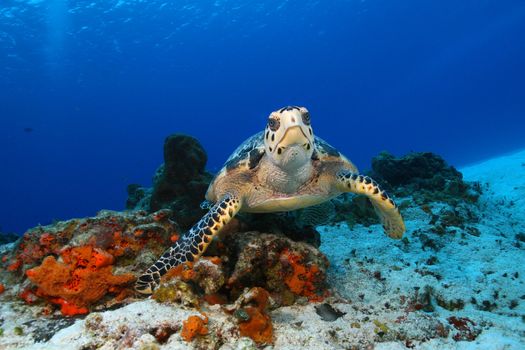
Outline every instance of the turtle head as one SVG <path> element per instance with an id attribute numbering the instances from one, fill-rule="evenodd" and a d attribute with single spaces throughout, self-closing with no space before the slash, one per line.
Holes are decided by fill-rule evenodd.
<path id="1" fill-rule="evenodd" d="M 288 106 L 275 111 L 270 114 L 264 134 L 265 153 L 271 160 L 275 164 L 284 169 L 296 169 L 309 162 L 314 150 L 314 138 L 308 110 L 304 107 Z"/>

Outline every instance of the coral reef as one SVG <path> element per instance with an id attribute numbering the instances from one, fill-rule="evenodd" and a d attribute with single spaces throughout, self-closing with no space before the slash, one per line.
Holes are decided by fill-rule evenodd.
<path id="1" fill-rule="evenodd" d="M 126 204 L 127 209 L 140 209 L 153 212 L 163 209 L 170 209 L 173 217 L 183 230 L 189 229 L 204 213 L 199 204 L 203 201 L 208 186 L 212 178 L 211 174 L 205 171 L 207 156 L 205 151 L 197 139 L 190 136 L 179 134 L 175 134 L 167 137 L 164 144 L 164 162 L 157 170 L 153 179 L 153 188 L 146 188 L 134 183 L 128 186 L 128 198 Z"/>
<path id="2" fill-rule="evenodd" d="M 147 188 L 142 186 L 138 184 L 131 184 L 127 186 L 127 191 L 128 197 L 126 201 L 126 209 L 143 210 L 149 210 L 150 206 L 150 201 L 152 190 L 152 188 Z"/>
<path id="3" fill-rule="evenodd" d="M 372 159 L 372 170 L 370 174 L 375 180 L 383 184 L 387 189 L 391 189 L 399 198 L 410 194 L 418 204 L 422 204 L 434 201 L 441 201 L 453 204 L 463 201 L 476 202 L 481 192 L 478 184 L 464 182 L 462 174 L 455 168 L 449 165 L 439 156 L 430 152 L 418 152 L 410 153 L 400 158 L 395 157 L 387 152 L 383 152 Z"/>
<path id="4" fill-rule="evenodd" d="M 476 222 L 477 220 L 475 205 L 481 193 L 481 185 L 477 182 L 465 182 L 460 172 L 452 166 L 448 165 L 440 156 L 429 152 L 414 152 L 397 158 L 387 152 L 383 152 L 372 159 L 372 170 L 367 173 L 386 189 L 397 197 L 401 212 L 413 202 L 420 206 L 423 210 L 432 211 L 430 204 L 439 202 L 444 204 L 439 213 L 434 213 L 435 233 L 444 234 L 449 226 L 464 228 L 466 224 Z M 369 200 L 363 197 L 346 194 L 332 200 L 335 207 L 335 215 L 332 222 L 345 222 L 350 228 L 357 224 L 368 226 L 380 223 Z M 475 228 L 471 227 L 470 232 L 475 232 Z M 409 198 L 409 201 L 403 201 L 402 198 Z"/>
<path id="5" fill-rule="evenodd" d="M 349 227 L 353 227 L 357 224 L 368 226 L 379 223 L 379 219 L 376 214 L 372 205 L 366 197 L 349 194 L 344 194 L 332 200 L 335 212 L 333 223 L 340 222 L 345 222 Z"/>
<path id="6" fill-rule="evenodd" d="M 205 256 L 193 264 L 179 265 L 162 278 L 160 287 L 154 292 L 153 299 L 165 303 L 180 303 L 188 307 L 197 308 L 201 305 L 199 299 L 211 305 L 222 305 L 237 320 L 239 335 L 251 338 L 256 344 L 271 344 L 273 340 L 273 327 L 271 317 L 268 311 L 270 295 L 272 299 L 272 307 L 293 304 L 295 300 L 319 301 L 329 295 L 325 281 L 328 261 L 317 249 L 303 242 L 295 242 L 285 236 L 256 232 L 224 233 L 209 252 L 220 256 Z M 189 331 L 199 327 L 188 327 L 185 339 L 192 340 L 197 333 Z M 191 325 L 198 321 L 194 318 Z"/>
<path id="7" fill-rule="evenodd" d="M 232 274 L 228 279 L 228 285 L 233 295 L 250 286 L 260 286 L 269 291 L 279 304 L 289 304 L 299 297 L 304 297 L 312 301 L 322 300 L 327 294 L 327 286 L 325 282 L 326 270 L 329 266 L 328 259 L 318 250 L 305 242 L 295 242 L 288 238 L 278 235 L 255 232 L 246 232 L 224 237 L 225 246 L 234 250 L 233 256 L 237 258 L 234 265 Z"/>
<path id="8" fill-rule="evenodd" d="M 319 224 L 328 224 L 335 213 L 333 205 L 320 205 L 291 212 L 273 213 L 259 213 L 255 214 L 249 213 L 241 213 L 236 216 L 243 231 L 257 231 L 283 235 L 295 241 L 305 242 L 315 247 L 319 247 L 321 243 L 321 237 L 315 227 Z M 318 216 L 325 214 L 322 219 Z"/>
<path id="9" fill-rule="evenodd" d="M 211 304 L 225 304 L 239 299 L 247 288 L 260 287 L 271 294 L 275 305 L 289 305 L 302 298 L 306 301 L 320 301 L 329 294 L 325 280 L 328 261 L 317 249 L 303 242 L 295 242 L 284 236 L 251 231 L 226 234 L 209 249 L 209 254 L 218 254 L 222 256 L 205 256 L 192 264 L 179 265 L 162 278 L 160 287 L 154 292 L 154 298 L 160 302 L 181 302 L 186 305 L 198 306 L 196 299 L 200 298 Z"/>
<path id="10" fill-rule="evenodd" d="M 6 298 L 21 298 L 29 303 L 34 303 L 40 298 L 60 306 L 62 313 L 69 315 L 87 312 L 90 305 L 103 303 L 108 293 L 124 298 L 126 287 L 134 278 L 134 276 L 149 266 L 171 241 L 171 235 L 178 230 L 178 226 L 168 218 L 170 212 L 163 210 L 148 215 L 144 212 L 123 213 L 103 211 L 93 218 L 75 219 L 29 230 L 17 243 L 13 249 L 0 254 L 4 269 L 0 270 L 0 278 L 2 282 L 13 287 L 6 291 Z"/>
<path id="11" fill-rule="evenodd" d="M 154 179 L 153 190 L 150 201 L 150 211 L 155 211 L 164 208 L 170 208 L 176 215 L 176 221 L 183 229 L 187 229 L 202 217 L 202 211 L 199 206 L 203 199 L 212 176 L 204 170 L 207 161 L 207 157 L 206 153 L 200 144 L 195 138 L 188 136 L 179 134 L 175 134 L 167 137 L 164 144 L 164 163 L 159 169 Z"/>

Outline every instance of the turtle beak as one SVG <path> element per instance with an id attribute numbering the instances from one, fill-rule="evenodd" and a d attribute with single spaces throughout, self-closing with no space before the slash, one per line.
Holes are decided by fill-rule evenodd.
<path id="1" fill-rule="evenodd" d="M 288 128 L 283 137 L 277 146 L 278 147 L 287 147 L 291 145 L 302 145 L 306 142 L 308 142 L 308 139 L 299 125 L 298 125 Z"/>

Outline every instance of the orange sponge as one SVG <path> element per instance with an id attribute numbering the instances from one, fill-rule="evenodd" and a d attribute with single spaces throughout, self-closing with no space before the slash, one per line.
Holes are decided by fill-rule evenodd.
<path id="1" fill-rule="evenodd" d="M 185 341 L 189 342 L 193 340 L 196 336 L 200 335 L 204 335 L 208 334 L 208 329 L 207 327 L 208 319 L 206 316 L 203 320 L 200 316 L 191 316 L 183 322 L 183 328 L 182 326 L 181 336 Z"/>
<path id="2" fill-rule="evenodd" d="M 262 343 L 269 344 L 273 343 L 273 328 L 270 317 L 267 314 L 255 307 L 247 307 L 244 309 L 247 313 L 249 317 L 247 321 L 239 323 L 239 329 L 241 336 L 249 337 L 257 343 L 262 344 Z"/>
<path id="3" fill-rule="evenodd" d="M 281 252 L 281 257 L 288 261 L 292 269 L 292 273 L 286 276 L 284 282 L 294 294 L 307 297 L 309 301 L 319 301 L 323 300 L 323 296 L 318 294 L 318 289 L 317 285 L 323 278 L 318 266 L 314 264 L 306 265 L 302 263 L 303 259 L 301 256 L 293 253 L 287 249 L 286 249 Z"/>
<path id="4" fill-rule="evenodd" d="M 67 249 L 60 253 L 64 263 L 59 262 L 52 256 L 46 257 L 40 266 L 26 271 L 27 277 L 38 286 L 37 295 L 46 298 L 50 301 L 60 305 L 63 315 L 69 315 L 88 312 L 86 307 L 101 298 L 109 292 L 117 292 L 122 289 L 124 285 L 134 280 L 133 274 L 113 275 L 112 270 L 113 256 L 103 250 L 94 248 L 90 246 L 82 246 Z"/>

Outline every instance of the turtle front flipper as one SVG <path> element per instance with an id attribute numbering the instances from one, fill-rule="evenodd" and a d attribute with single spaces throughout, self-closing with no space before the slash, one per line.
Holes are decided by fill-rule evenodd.
<path id="1" fill-rule="evenodd" d="M 151 294 L 155 288 L 159 285 L 161 277 L 170 269 L 184 263 L 193 261 L 202 255 L 213 238 L 237 213 L 241 206 L 241 202 L 239 198 L 233 195 L 227 194 L 211 208 L 208 213 L 204 216 L 188 231 L 183 235 L 142 275 L 138 279 L 135 285 L 135 290 L 144 294 Z"/>
<path id="2" fill-rule="evenodd" d="M 380 219 L 384 229 L 389 237 L 398 239 L 401 238 L 406 229 L 398 208 L 395 203 L 388 195 L 385 191 L 381 189 L 377 183 L 368 176 L 360 175 L 347 170 L 342 170 L 337 173 L 337 186 L 340 191 L 345 192 L 351 192 L 367 196 L 370 200 L 376 212 Z"/>

